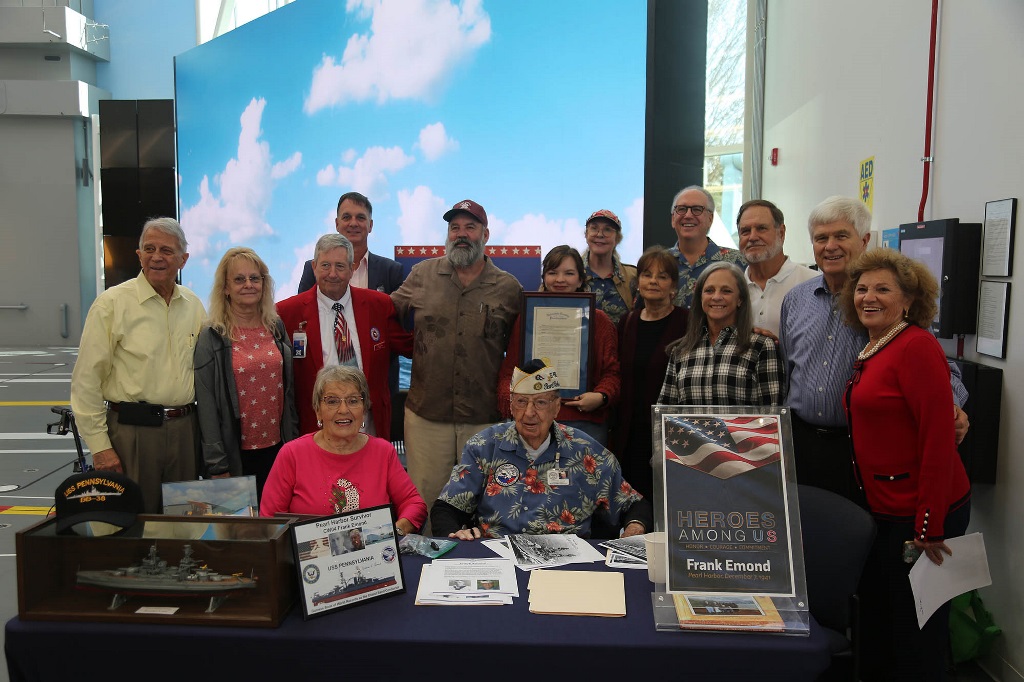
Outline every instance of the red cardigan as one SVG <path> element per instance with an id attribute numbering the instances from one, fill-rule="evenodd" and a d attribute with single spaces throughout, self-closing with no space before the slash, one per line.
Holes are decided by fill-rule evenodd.
<path id="1" fill-rule="evenodd" d="M 950 372 L 943 350 L 931 333 L 917 326 L 910 326 L 903 330 L 875 355 L 860 363 L 845 397 L 857 468 L 872 513 L 887 520 L 913 522 L 917 539 L 939 540 L 944 537 L 944 523 L 947 513 L 965 502 L 970 495 L 970 484 L 955 444 L 952 395 L 949 384 Z"/>
<path id="2" fill-rule="evenodd" d="M 595 334 L 594 338 L 595 352 L 594 374 L 596 381 L 592 390 L 606 394 L 608 398 L 607 405 L 592 412 L 584 413 L 574 407 L 562 405 L 556 417 L 556 422 L 583 420 L 596 423 L 605 423 L 609 407 L 617 404 L 620 390 L 620 380 L 617 336 L 615 327 L 610 318 L 602 311 L 595 308 L 594 314 Z M 511 330 L 506 355 L 499 372 L 497 389 L 498 409 L 505 418 L 511 418 L 510 403 L 510 383 L 514 368 L 520 364 L 520 355 L 521 315 L 516 318 Z"/>

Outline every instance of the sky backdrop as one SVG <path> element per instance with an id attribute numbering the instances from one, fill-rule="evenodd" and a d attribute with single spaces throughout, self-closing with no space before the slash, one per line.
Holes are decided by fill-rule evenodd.
<path id="1" fill-rule="evenodd" d="M 184 283 L 207 301 L 216 264 L 226 249 L 239 244 L 253 247 L 268 263 L 280 299 L 295 294 L 303 262 L 311 257 L 317 237 L 332 230 L 338 196 L 352 189 L 366 194 L 374 205 L 370 250 L 393 258 L 395 245 L 442 244 L 446 226 L 440 216 L 455 202 L 472 197 L 488 210 L 491 244 L 541 245 L 543 252 L 563 242 L 584 249 L 584 220 L 595 210 L 608 207 L 622 218 L 625 238 L 619 250 L 625 262 L 635 262 L 642 249 L 643 178 L 647 2 L 643 0 L 463 0 L 299 0 L 176 57 L 176 87 L 180 213 L 192 256 L 182 274 Z M 671 237 L 666 206 L 666 241 Z"/>

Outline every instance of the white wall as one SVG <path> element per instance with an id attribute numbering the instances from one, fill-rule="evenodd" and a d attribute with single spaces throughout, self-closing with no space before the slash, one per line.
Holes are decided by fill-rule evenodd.
<path id="1" fill-rule="evenodd" d="M 763 196 L 779 204 L 788 218 L 787 252 L 800 262 L 812 260 L 805 218 L 815 204 L 830 194 L 857 195 L 860 160 L 875 156 L 874 230 L 916 220 L 921 191 L 930 7 L 929 0 L 861 0 L 771 0 L 768 5 L 764 149 L 780 148 L 780 164 L 774 168 L 764 160 Z M 1019 70 L 1024 61 L 1024 45 L 1017 35 L 1024 24 L 1024 4 L 1016 0 L 945 0 L 941 5 L 932 190 L 925 218 L 957 217 L 966 222 L 983 222 L 985 201 L 1024 196 L 1024 132 L 1019 113 L 1024 106 Z M 967 338 L 967 358 L 1004 369 L 997 485 L 974 486 L 971 530 L 984 532 L 994 584 L 981 592 L 1004 633 L 986 667 L 1000 680 L 1024 680 L 1024 582 L 1018 569 L 1024 562 L 1024 463 L 1014 444 L 1024 443 L 1024 420 L 1017 418 L 1024 393 L 1024 285 L 1018 284 L 1011 296 L 1008 352 L 1005 361 L 974 354 L 975 337 Z M 1016 248 L 1014 278 L 1024 282 L 1024 246 Z"/>

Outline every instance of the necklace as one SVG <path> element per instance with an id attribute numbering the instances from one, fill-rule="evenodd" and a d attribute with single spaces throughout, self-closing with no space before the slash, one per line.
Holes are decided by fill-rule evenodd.
<path id="1" fill-rule="evenodd" d="M 901 320 L 891 327 L 890 330 L 873 344 L 870 341 L 860 353 L 856 359 L 863 361 L 874 355 L 896 335 L 908 326 L 907 322 Z"/>

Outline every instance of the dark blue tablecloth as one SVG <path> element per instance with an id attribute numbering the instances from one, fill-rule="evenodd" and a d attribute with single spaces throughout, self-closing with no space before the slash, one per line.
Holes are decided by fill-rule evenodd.
<path id="1" fill-rule="evenodd" d="M 535 615 L 528 612 L 527 574 L 517 570 L 521 595 L 512 606 L 414 606 L 415 592 L 424 558 L 402 556 L 407 593 L 304 621 L 297 605 L 278 629 L 24 621 L 16 617 L 7 623 L 5 646 L 11 682 L 102 679 L 248 681 L 281 679 L 437 680 L 447 677 L 486 682 L 527 679 L 568 681 L 609 679 L 680 680 L 813 680 L 828 666 L 827 646 L 821 628 L 812 620 L 809 636 L 675 632 L 655 632 L 651 604 L 652 587 L 645 570 L 625 570 L 627 617 L 615 618 Z M 494 556 L 478 543 L 463 543 L 446 557 Z M 605 570 L 604 564 L 566 566 L 572 570 Z"/>

